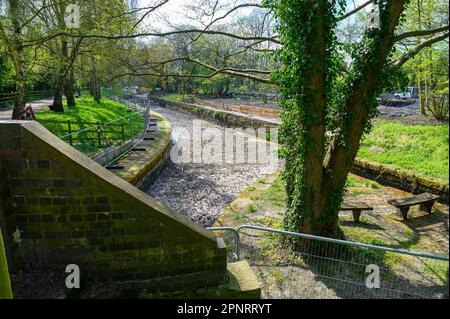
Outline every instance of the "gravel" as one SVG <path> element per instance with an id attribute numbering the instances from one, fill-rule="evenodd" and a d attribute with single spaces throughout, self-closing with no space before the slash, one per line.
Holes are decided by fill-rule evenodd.
<path id="1" fill-rule="evenodd" d="M 231 164 L 219 163 L 215 164 L 193 163 L 174 163 L 170 158 L 167 164 L 147 191 L 149 195 L 176 211 L 188 217 L 192 220 L 206 227 L 211 226 L 222 211 L 248 186 L 267 174 L 274 172 L 277 168 L 267 164 Z M 199 119 L 193 116 L 157 106 L 151 106 L 152 110 L 161 114 L 171 123 L 174 132 L 173 136 L 176 144 L 180 145 L 182 140 L 186 138 L 186 133 L 192 134 L 193 128 L 193 119 Z M 210 122 L 202 121 L 202 130 L 216 128 L 223 132 L 224 128 Z M 203 141 L 203 146 L 207 145 L 208 141 Z M 185 133 L 180 133 L 183 128 Z"/>

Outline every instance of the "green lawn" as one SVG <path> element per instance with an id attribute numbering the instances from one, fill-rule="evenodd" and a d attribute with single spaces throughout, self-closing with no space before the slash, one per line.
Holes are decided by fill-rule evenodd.
<path id="1" fill-rule="evenodd" d="M 449 130 L 448 125 L 406 125 L 396 122 L 383 121 L 374 124 L 372 131 L 365 138 L 357 157 L 384 164 L 391 164 L 399 168 L 411 170 L 423 177 L 429 177 L 448 182 L 449 170 Z"/>
<path id="2" fill-rule="evenodd" d="M 183 97 L 183 95 L 178 93 L 168 93 L 170 94 L 165 94 L 161 96 L 161 98 L 166 99 L 172 101 L 178 102 L 182 101 Z"/>
<path id="3" fill-rule="evenodd" d="M 97 104 L 92 97 L 85 96 L 77 98 L 77 106 L 74 108 L 68 108 L 65 104 L 65 112 L 59 113 L 49 111 L 37 112 L 36 119 L 54 134 L 60 137 L 68 134 L 68 122 L 70 119 L 72 132 L 86 129 L 86 131 L 72 135 L 72 142 L 74 147 L 87 154 L 91 155 L 101 149 L 110 146 L 114 143 L 121 143 L 122 133 L 121 123 L 124 131 L 123 138 L 128 139 L 140 132 L 143 126 L 143 117 L 139 114 L 132 115 L 132 125 L 130 125 L 130 119 L 129 115 L 134 112 L 121 104 L 113 101 L 106 98 L 102 98 L 101 103 Z M 98 122 L 101 124 L 102 131 L 99 145 L 99 138 L 95 124 Z M 129 116 L 113 123 L 115 125 L 103 125 L 103 124 L 125 116 Z M 65 136 L 64 140 L 69 142 L 69 138 Z"/>

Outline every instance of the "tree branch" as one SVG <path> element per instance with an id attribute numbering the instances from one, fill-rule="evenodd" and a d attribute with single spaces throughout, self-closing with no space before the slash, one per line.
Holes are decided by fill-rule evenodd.
<path id="1" fill-rule="evenodd" d="M 448 31 L 450 25 L 446 25 L 446 26 L 433 29 L 425 30 L 418 30 L 414 31 L 406 32 L 395 37 L 394 40 L 396 42 L 412 37 L 420 37 L 429 35 L 433 35 L 441 32 Z"/>
<path id="2" fill-rule="evenodd" d="M 338 18 L 338 21 L 340 21 L 344 20 L 354 14 L 355 14 L 370 4 L 374 2 L 374 0 L 369 0 L 362 4 L 358 7 L 354 9 L 349 12 Z"/>
<path id="3" fill-rule="evenodd" d="M 26 47 L 34 45 L 37 43 L 43 42 L 62 36 L 70 37 L 75 38 L 84 38 L 88 39 L 91 38 L 112 40 L 119 39 L 131 39 L 139 37 L 151 36 L 158 37 L 165 37 L 173 35 L 181 34 L 196 33 L 213 34 L 225 36 L 233 38 L 240 40 L 251 41 L 265 41 L 272 42 L 276 44 L 281 44 L 281 42 L 274 37 L 254 36 L 242 36 L 235 34 L 222 31 L 205 30 L 197 29 L 189 29 L 187 30 L 179 30 L 159 33 L 155 32 L 138 33 L 134 34 L 126 35 L 116 35 L 108 36 L 110 35 L 88 34 L 75 34 L 63 32 L 56 33 L 52 35 L 39 39 L 26 41 L 23 46 Z"/>
<path id="4" fill-rule="evenodd" d="M 393 62 L 393 65 L 400 67 L 401 66 L 416 55 L 423 49 L 443 40 L 449 37 L 449 32 L 446 32 L 440 36 L 432 38 L 423 42 L 411 50 L 402 55 L 400 58 Z"/>

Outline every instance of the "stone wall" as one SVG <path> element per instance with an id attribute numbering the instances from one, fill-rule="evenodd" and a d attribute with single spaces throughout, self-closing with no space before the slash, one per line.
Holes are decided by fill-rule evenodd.
<path id="1" fill-rule="evenodd" d="M 280 120 L 281 109 L 277 109 L 266 107 L 261 107 L 243 104 L 221 104 L 220 102 L 204 100 L 198 100 L 202 105 L 206 105 L 220 110 L 227 110 L 244 113 L 249 114 L 266 117 L 274 118 Z"/>
<path id="2" fill-rule="evenodd" d="M 63 272 L 67 264 L 77 264 L 88 279 L 122 281 L 122 287 L 160 291 L 178 289 L 188 289 L 221 283 L 226 279 L 226 248 L 219 245 L 213 234 L 180 214 L 173 212 L 59 139 L 36 122 L 12 121 L 0 121 L 0 190 L 1 196 L 0 219 L 10 264 L 14 270 L 48 268 Z"/>
<path id="3" fill-rule="evenodd" d="M 439 202 L 440 201 L 448 204 L 449 194 L 449 184 L 441 181 L 429 178 L 425 178 L 418 176 L 413 172 L 403 169 L 398 169 L 391 165 L 376 163 L 356 158 L 352 169 L 352 173 L 377 181 L 381 184 L 397 188 L 415 194 L 426 192 L 432 193 L 440 196 Z"/>
<path id="4" fill-rule="evenodd" d="M 178 111 L 194 115 L 202 119 L 211 121 L 227 127 L 234 127 L 243 128 L 250 127 L 254 128 L 267 127 L 276 127 L 279 125 L 279 121 L 268 119 L 256 118 L 249 115 L 217 110 L 200 105 L 189 103 L 171 101 L 154 97 L 150 97 L 151 100 L 159 104 L 160 106 L 169 108 Z"/>

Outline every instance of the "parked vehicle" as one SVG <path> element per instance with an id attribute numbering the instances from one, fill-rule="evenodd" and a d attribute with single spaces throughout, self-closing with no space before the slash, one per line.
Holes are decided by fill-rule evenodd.
<path id="1" fill-rule="evenodd" d="M 399 92 L 401 91 L 394 93 L 394 98 L 399 99 L 410 99 L 412 97 L 410 92 L 406 91 L 407 92 Z"/>
<path id="2" fill-rule="evenodd" d="M 418 88 L 416 87 L 407 87 L 406 91 L 399 91 L 394 93 L 394 98 L 399 99 L 405 99 L 418 98 Z"/>

